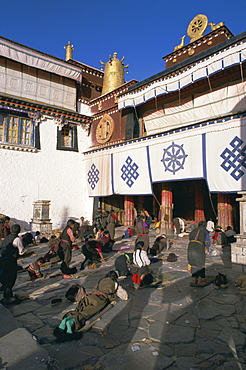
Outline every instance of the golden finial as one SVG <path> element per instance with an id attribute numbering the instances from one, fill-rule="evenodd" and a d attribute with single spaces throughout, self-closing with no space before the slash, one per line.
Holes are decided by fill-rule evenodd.
<path id="1" fill-rule="evenodd" d="M 106 63 L 100 61 L 101 66 L 101 70 L 105 70 L 104 71 L 103 85 L 102 94 L 105 94 L 115 89 L 120 86 L 124 83 L 124 69 L 129 67 L 129 65 L 124 66 L 124 56 L 120 61 L 117 57 L 117 52 L 113 52 L 113 57 L 109 55 L 109 61 Z"/>
<path id="2" fill-rule="evenodd" d="M 65 45 L 64 48 L 65 50 L 66 48 L 66 61 L 71 60 L 69 59 L 73 59 L 72 51 L 74 50 L 74 46 L 72 45 L 71 44 L 69 40 L 66 47 Z"/>

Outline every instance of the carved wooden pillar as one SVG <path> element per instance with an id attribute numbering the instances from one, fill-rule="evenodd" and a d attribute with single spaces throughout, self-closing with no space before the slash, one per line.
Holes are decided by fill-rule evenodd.
<path id="1" fill-rule="evenodd" d="M 197 183 L 195 186 L 195 203 L 194 218 L 195 224 L 197 224 L 201 221 L 205 221 L 204 209 L 203 190 L 201 183 Z"/>
<path id="2" fill-rule="evenodd" d="M 124 220 L 124 225 L 127 226 L 133 226 L 134 224 L 134 198 L 133 196 L 125 195 L 124 198 L 124 211 L 125 215 Z"/>
<path id="3" fill-rule="evenodd" d="M 163 183 L 161 189 L 161 199 L 160 214 L 161 228 L 161 232 L 168 234 L 173 232 L 172 219 L 172 209 L 173 199 L 172 188 L 170 183 Z"/>
<path id="4" fill-rule="evenodd" d="M 219 225 L 224 229 L 226 229 L 227 226 L 234 226 L 233 223 L 232 206 L 230 196 L 230 194 L 218 193 L 218 225 Z"/>

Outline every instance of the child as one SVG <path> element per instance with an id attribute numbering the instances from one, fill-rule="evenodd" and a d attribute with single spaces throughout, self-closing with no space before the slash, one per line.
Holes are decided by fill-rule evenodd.
<path id="1" fill-rule="evenodd" d="M 132 279 L 134 284 L 134 288 L 137 289 L 141 286 L 143 285 L 143 281 L 145 277 L 145 276 L 150 275 L 148 266 L 149 266 L 151 262 L 148 257 L 147 253 L 144 249 L 144 241 L 140 241 L 136 243 L 136 245 L 135 250 L 133 254 L 133 261 L 135 268 L 134 267 L 133 272 Z"/>
<path id="2" fill-rule="evenodd" d="M 28 266 L 27 270 L 32 281 L 38 278 L 45 278 L 41 272 L 40 269 L 41 264 L 45 263 L 45 259 L 42 257 L 41 257 L 37 259 L 38 260 L 33 262 Z"/>

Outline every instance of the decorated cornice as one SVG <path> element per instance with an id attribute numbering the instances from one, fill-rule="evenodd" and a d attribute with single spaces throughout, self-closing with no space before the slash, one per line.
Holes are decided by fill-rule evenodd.
<path id="1" fill-rule="evenodd" d="M 143 81 L 138 83 L 123 94 L 119 96 L 119 101 L 118 108 L 120 109 L 137 106 L 146 102 L 157 97 L 177 91 L 189 86 L 202 79 L 207 79 L 220 72 L 245 62 L 246 58 L 246 32 L 243 33 L 224 42 L 216 47 L 211 48 L 208 52 L 204 52 L 195 57 L 193 57 L 180 63 L 176 66 L 172 67 Z"/>
<path id="2" fill-rule="evenodd" d="M 181 54 L 185 54 L 188 53 L 189 55 L 190 50 L 194 49 L 203 44 L 206 44 L 210 42 L 216 37 L 220 34 L 224 34 L 228 39 L 230 39 L 234 36 L 231 32 L 226 26 L 223 26 L 213 31 L 194 41 L 188 44 L 177 50 L 176 50 L 162 58 L 166 61 L 172 60 L 181 55 Z"/>
<path id="3" fill-rule="evenodd" d="M 90 74 L 100 78 L 103 78 L 104 74 L 104 72 L 100 70 L 85 64 L 75 60 L 70 60 L 67 62 L 81 68 L 82 72 Z"/>
<path id="4" fill-rule="evenodd" d="M 91 123 L 91 118 L 80 114 L 76 112 L 65 110 L 52 106 L 45 105 L 34 102 L 16 98 L 10 96 L 0 95 L 0 107 L 3 109 L 28 114 L 30 118 L 34 119 L 38 122 L 38 121 L 44 119 L 41 117 L 46 116 L 54 118 L 59 121 L 61 119 L 67 123 L 79 125 L 86 129 L 88 129 Z"/>
<path id="5" fill-rule="evenodd" d="M 125 96 L 138 91 L 145 89 L 149 86 L 153 85 L 155 82 L 162 81 L 168 78 L 173 76 L 177 76 L 181 71 L 185 71 L 200 63 L 205 60 L 221 53 L 225 50 L 232 48 L 245 42 L 246 35 L 246 31 L 212 48 L 207 51 L 201 53 L 196 56 L 193 56 L 186 60 L 176 65 L 158 73 L 144 80 L 137 83 L 131 87 L 130 86 L 129 91 L 122 94 L 120 94 Z"/>
<path id="6" fill-rule="evenodd" d="M 133 144 L 147 142 L 150 140 L 157 139 L 159 140 L 162 137 L 171 136 L 182 132 L 195 130 L 209 126 L 219 124 L 233 120 L 238 118 L 242 118 L 246 117 L 246 112 L 239 113 L 241 114 L 228 115 L 215 120 L 210 120 L 202 122 L 189 126 L 178 129 L 167 131 L 152 135 L 142 137 L 129 140 L 117 140 L 113 142 L 95 146 L 90 150 L 83 152 L 84 155 L 88 155 L 99 152 L 105 151 L 116 148 Z"/>
<path id="7" fill-rule="evenodd" d="M 98 104 L 103 103 L 103 102 L 108 100 L 113 99 L 115 100 L 115 104 L 119 103 L 115 99 L 117 96 L 126 92 L 127 92 L 129 87 L 137 83 L 139 81 L 135 80 L 132 80 L 125 83 L 116 89 L 108 93 L 94 99 L 90 101 L 90 105 L 91 107 L 98 106 Z"/>
<path id="8" fill-rule="evenodd" d="M 93 115 L 92 119 L 93 121 L 97 120 L 101 118 L 106 114 L 111 115 L 119 112 L 118 107 L 117 110 L 114 106 L 113 108 L 111 108 L 103 110 L 103 112 L 100 112 Z"/>

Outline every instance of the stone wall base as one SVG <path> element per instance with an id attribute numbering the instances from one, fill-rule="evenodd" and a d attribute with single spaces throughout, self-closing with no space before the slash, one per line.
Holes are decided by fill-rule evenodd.
<path id="1" fill-rule="evenodd" d="M 243 236 L 239 237 L 237 235 L 237 242 L 231 244 L 231 254 L 232 270 L 235 271 L 242 272 L 246 272 L 246 240 Z"/>

